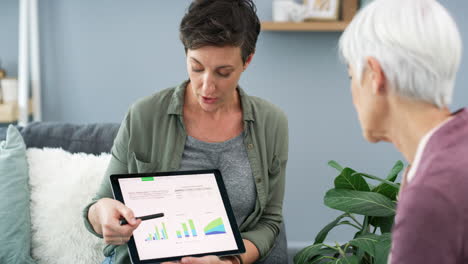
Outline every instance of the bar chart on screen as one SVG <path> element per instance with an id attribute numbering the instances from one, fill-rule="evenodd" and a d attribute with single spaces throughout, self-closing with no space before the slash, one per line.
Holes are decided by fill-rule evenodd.
<path id="1" fill-rule="evenodd" d="M 158 225 L 154 225 L 154 230 L 148 234 L 147 239 L 146 237 L 145 241 L 150 241 L 165 240 L 169 239 L 165 223 L 163 222 L 161 225 L 162 228 L 160 229 L 159 230 Z"/>
<path id="2" fill-rule="evenodd" d="M 187 237 L 185 238 L 192 237 L 197 237 L 198 235 L 194 222 L 192 219 L 189 219 L 188 222 L 188 226 L 186 222 L 181 223 L 182 230 L 177 230 L 176 233 L 177 237 L 180 238 Z M 189 229 L 190 226 L 190 231 Z"/>

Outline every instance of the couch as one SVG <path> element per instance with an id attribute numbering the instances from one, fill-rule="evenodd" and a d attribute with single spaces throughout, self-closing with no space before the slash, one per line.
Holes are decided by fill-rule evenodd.
<path id="1" fill-rule="evenodd" d="M 101 153 L 109 153 L 120 124 L 114 123 L 86 124 L 71 124 L 51 122 L 35 122 L 23 127 L 17 127 L 23 137 L 25 143 L 27 148 L 60 148 L 71 153 L 85 153 L 97 155 Z M 292 256 L 287 257 L 287 251 L 282 255 L 270 256 L 264 263 L 277 264 L 291 262 Z M 286 238 L 284 226 L 283 230 L 278 238 L 275 246 L 286 243 Z M 5 139 L 6 131 L 6 127 L 0 127 L 0 141 Z M 76 208 L 77 211 L 83 208 Z"/>

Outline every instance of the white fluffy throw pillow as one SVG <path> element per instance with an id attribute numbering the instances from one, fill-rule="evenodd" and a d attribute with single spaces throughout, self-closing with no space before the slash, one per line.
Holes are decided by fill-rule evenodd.
<path id="1" fill-rule="evenodd" d="M 110 154 L 103 154 L 99 156 L 81 153 L 72 154 L 61 149 L 44 148 L 46 149 L 28 149 L 27 154 L 29 170 L 31 193 L 32 254 L 38 264 L 87 263 L 100 263 L 104 258 L 102 251 L 104 242 L 87 231 L 83 223 L 82 210 L 95 194 L 101 182 L 110 159 Z"/>

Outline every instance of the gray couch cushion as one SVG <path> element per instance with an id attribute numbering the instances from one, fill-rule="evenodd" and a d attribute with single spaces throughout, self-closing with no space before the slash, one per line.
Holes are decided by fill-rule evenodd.
<path id="1" fill-rule="evenodd" d="M 39 148 L 49 147 L 56 148 L 61 148 L 72 153 L 83 152 L 91 154 L 99 154 L 103 152 L 109 152 L 113 144 L 113 141 L 118 131 L 120 125 L 116 123 L 82 124 L 71 124 L 55 122 L 35 122 L 28 125 L 21 130 L 22 135 L 28 148 L 34 147 Z"/>
<path id="2" fill-rule="evenodd" d="M 7 127 L 0 127 L 0 141 L 1 141 L 5 140 L 6 136 Z"/>

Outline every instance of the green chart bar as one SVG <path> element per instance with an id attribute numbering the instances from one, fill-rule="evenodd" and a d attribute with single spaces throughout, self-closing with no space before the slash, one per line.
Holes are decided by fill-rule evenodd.
<path id="1" fill-rule="evenodd" d="M 187 225 L 184 223 L 182 224 L 185 236 L 185 237 L 189 237 L 190 236 L 188 230 Z"/>
<path id="2" fill-rule="evenodd" d="M 155 232 L 157 240 L 160 240 L 160 234 L 157 226 L 156 225 L 155 230 L 157 232 Z"/>
<path id="3" fill-rule="evenodd" d="M 168 239 L 168 235 L 165 224 L 166 223 L 162 223 L 163 227 L 163 231 L 164 233 L 165 239 Z"/>
<path id="4" fill-rule="evenodd" d="M 197 235 L 197 234 L 194 223 L 192 219 L 189 219 L 189 223 L 192 233 L 192 234 L 195 238 Z"/>
<path id="5" fill-rule="evenodd" d="M 177 235 L 178 238 L 182 238 L 182 235 L 180 231 L 176 231 Z"/>

